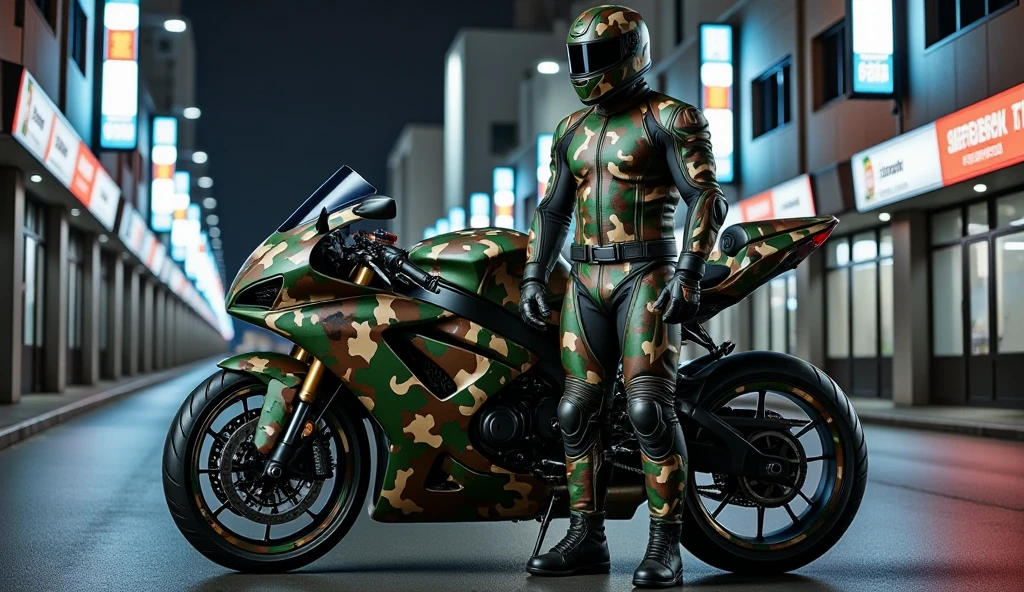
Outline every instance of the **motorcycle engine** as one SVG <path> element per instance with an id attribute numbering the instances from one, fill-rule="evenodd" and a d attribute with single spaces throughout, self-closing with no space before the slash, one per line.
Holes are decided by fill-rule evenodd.
<path id="1" fill-rule="evenodd" d="M 474 446 L 498 465 L 517 472 L 527 472 L 539 461 L 548 457 L 549 453 L 559 445 L 560 435 L 557 424 L 558 390 L 546 380 L 535 374 L 529 373 L 518 377 L 485 403 L 479 411 L 474 415 L 469 434 Z"/>

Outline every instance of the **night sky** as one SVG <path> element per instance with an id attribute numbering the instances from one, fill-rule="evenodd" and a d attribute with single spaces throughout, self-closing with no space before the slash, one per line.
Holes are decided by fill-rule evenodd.
<path id="1" fill-rule="evenodd" d="M 248 255 L 314 190 L 344 163 L 353 167 L 383 193 L 387 190 L 386 158 L 404 124 L 411 122 L 443 123 L 444 54 L 460 27 L 511 27 L 513 22 L 513 0 L 363 0 L 250 0 L 244 3 L 206 0 L 184 0 L 183 11 L 192 22 L 197 48 L 197 104 L 202 110 L 197 148 L 210 153 L 210 174 L 215 181 L 212 194 L 218 201 L 228 282 Z"/>

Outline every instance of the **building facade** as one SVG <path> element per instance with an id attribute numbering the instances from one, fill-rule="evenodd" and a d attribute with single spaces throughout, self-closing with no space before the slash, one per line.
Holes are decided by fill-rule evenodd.
<path id="1" fill-rule="evenodd" d="M 388 194 L 396 200 L 398 213 L 391 226 L 401 245 L 410 246 L 420 241 L 423 236 L 423 230 L 434 225 L 440 211 L 444 211 L 443 186 L 443 130 L 440 125 L 408 124 L 403 128 L 388 158 Z"/>
<path id="2" fill-rule="evenodd" d="M 152 169 L 152 120 L 159 115 L 144 85 L 139 85 L 138 37 L 141 21 L 135 0 L 4 0 L 0 4 L 0 295 L 0 403 L 17 403 L 24 392 L 61 392 L 70 384 L 90 384 L 177 365 L 222 351 L 232 328 L 214 294 L 223 288 L 210 256 L 188 271 L 169 256 L 169 244 L 150 228 Z"/>
<path id="3" fill-rule="evenodd" d="M 852 396 L 890 398 L 900 405 L 944 404 L 1023 407 L 1024 317 L 1013 305 L 1015 292 L 1024 282 L 1024 182 L 1024 63 L 1017 58 L 1024 43 L 1024 11 L 1017 0 L 727 0 L 719 2 L 635 2 L 652 25 L 654 68 L 647 79 L 657 89 L 706 109 L 721 176 L 731 207 L 729 223 L 784 217 L 835 215 L 842 221 L 820 252 L 707 324 L 716 339 L 732 341 L 741 349 L 761 348 L 793 353 L 825 369 Z M 533 43 L 529 51 L 503 43 L 503 60 L 521 65 L 516 145 L 500 160 L 486 149 L 490 119 L 479 119 L 466 106 L 474 92 L 487 104 L 487 93 L 502 85 L 508 69 L 460 68 L 467 45 L 458 39 L 450 54 L 445 126 L 445 205 L 438 217 L 473 191 L 485 191 L 495 165 L 515 170 L 516 227 L 523 231 L 545 185 L 545 128 L 573 110 L 564 62 L 564 31 L 552 31 L 553 43 Z M 714 38 L 707 24 L 726 25 L 731 39 L 722 48 Z M 544 77 L 535 66 L 546 59 L 558 64 Z M 577 1 L 566 18 L 589 5 Z M 700 354 L 690 345 L 684 355 Z"/>

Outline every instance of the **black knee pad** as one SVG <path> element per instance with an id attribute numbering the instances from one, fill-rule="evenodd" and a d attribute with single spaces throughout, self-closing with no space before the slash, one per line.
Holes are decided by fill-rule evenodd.
<path id="1" fill-rule="evenodd" d="M 674 386 L 671 380 L 650 376 L 642 376 L 633 379 L 626 387 L 628 403 L 627 411 L 642 452 L 650 459 L 660 459 L 679 448 L 681 433 L 673 403 Z"/>
<path id="2" fill-rule="evenodd" d="M 598 434 L 597 417 L 600 411 L 602 395 L 601 390 L 575 379 L 567 378 L 564 393 L 557 410 L 559 425 L 561 430 L 566 451 L 569 456 L 577 456 L 584 453 L 596 439 Z"/>

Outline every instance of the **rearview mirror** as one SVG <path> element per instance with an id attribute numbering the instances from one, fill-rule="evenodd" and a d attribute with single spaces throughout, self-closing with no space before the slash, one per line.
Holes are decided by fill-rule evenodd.
<path id="1" fill-rule="evenodd" d="M 396 218 L 397 210 L 395 201 L 393 198 L 385 196 L 374 196 L 365 200 L 353 209 L 353 213 L 364 219 L 377 220 L 390 220 Z"/>

